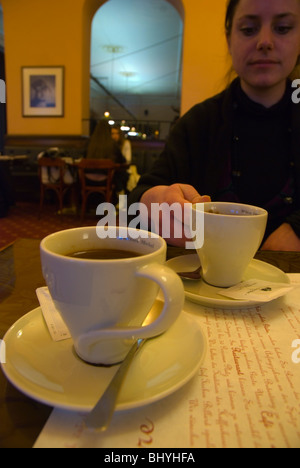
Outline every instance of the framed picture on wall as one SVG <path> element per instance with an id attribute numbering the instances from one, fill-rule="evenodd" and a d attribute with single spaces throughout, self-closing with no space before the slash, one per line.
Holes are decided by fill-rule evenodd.
<path id="1" fill-rule="evenodd" d="M 61 66 L 57 67 L 22 67 L 22 90 L 23 112 L 23 117 L 63 117 L 64 113 L 64 67 Z"/>

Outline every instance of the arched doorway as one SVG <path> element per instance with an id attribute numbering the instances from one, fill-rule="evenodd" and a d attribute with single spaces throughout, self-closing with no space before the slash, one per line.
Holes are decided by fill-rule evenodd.
<path id="1" fill-rule="evenodd" d="M 140 133 L 145 134 L 147 128 L 151 134 L 156 127 L 159 131 L 162 139 L 168 134 L 171 122 L 179 115 L 181 95 L 181 66 L 183 27 L 184 23 L 182 1 L 177 0 L 109 0 L 103 3 L 95 14 L 92 21 L 91 42 L 91 77 L 90 100 L 91 116 L 97 119 L 102 118 L 104 112 L 108 111 L 113 119 L 119 122 L 126 120 L 130 127 L 137 124 L 140 126 Z"/>

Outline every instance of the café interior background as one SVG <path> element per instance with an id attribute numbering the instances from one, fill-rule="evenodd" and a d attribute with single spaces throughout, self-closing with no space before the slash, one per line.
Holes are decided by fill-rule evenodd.
<path id="1" fill-rule="evenodd" d="M 119 101 L 139 120 L 172 120 L 177 113 L 182 114 L 196 103 L 220 91 L 224 86 L 228 63 L 223 22 L 226 0 L 92 0 L 0 0 L 0 50 L 4 51 L 7 94 L 7 134 L 12 135 L 88 135 L 90 115 L 101 118 L 104 109 L 110 111 L 113 118 L 125 119 L 129 116 L 115 102 Z M 21 68 L 27 66 L 63 66 L 65 71 L 64 102 L 64 116 L 57 118 L 27 118 L 22 115 L 22 87 Z M 91 77 L 96 78 L 113 96 L 112 100 Z"/>

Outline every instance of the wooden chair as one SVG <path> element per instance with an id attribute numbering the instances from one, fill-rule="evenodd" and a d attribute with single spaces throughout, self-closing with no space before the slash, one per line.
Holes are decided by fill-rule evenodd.
<path id="1" fill-rule="evenodd" d="M 67 191 L 74 188 L 75 183 L 65 183 L 64 179 L 68 166 L 66 162 L 61 158 L 51 158 L 43 157 L 38 160 L 38 168 L 40 183 L 40 197 L 39 218 L 41 215 L 44 204 L 45 195 L 46 191 L 52 191 L 56 193 L 58 199 L 60 212 L 62 212 L 64 204 L 64 197 Z M 51 170 L 57 169 L 58 176 L 52 181 L 51 174 Z M 46 178 L 45 175 L 45 168 L 48 173 Z"/>
<path id="2" fill-rule="evenodd" d="M 81 188 L 82 203 L 81 212 L 81 218 L 84 218 L 86 211 L 87 200 L 92 193 L 99 193 L 103 194 L 106 202 L 111 203 L 113 195 L 114 187 L 113 181 L 115 172 L 121 167 L 121 164 L 117 164 L 108 159 L 83 159 L 77 163 L 79 177 Z M 103 174 L 103 180 L 99 181 L 99 186 L 96 182 L 90 183 L 86 175 L 94 171 L 99 171 L 99 173 Z"/>

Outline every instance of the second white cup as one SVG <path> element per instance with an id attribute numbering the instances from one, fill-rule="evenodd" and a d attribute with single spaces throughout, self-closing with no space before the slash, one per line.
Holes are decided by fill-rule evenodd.
<path id="1" fill-rule="evenodd" d="M 204 204 L 194 205 L 193 210 L 204 210 L 203 218 L 204 228 L 204 241 L 202 247 L 197 249 L 198 254 L 202 267 L 202 275 L 204 280 L 211 285 L 219 287 L 230 287 L 242 281 L 244 272 L 260 246 L 263 239 L 266 227 L 268 215 L 267 211 L 261 208 L 254 206 L 236 203 L 222 202 L 209 202 Z"/>

